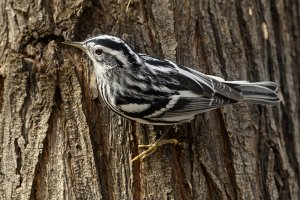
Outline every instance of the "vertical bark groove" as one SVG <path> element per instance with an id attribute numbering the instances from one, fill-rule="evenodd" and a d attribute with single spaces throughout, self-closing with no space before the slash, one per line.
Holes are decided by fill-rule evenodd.
<path id="1" fill-rule="evenodd" d="M 0 110 L 2 113 L 2 110 L 4 102 L 4 89 L 5 79 L 2 75 L 1 73 L 0 76 Z"/>
<path id="2" fill-rule="evenodd" d="M 208 14 L 212 30 L 213 36 L 214 38 L 217 51 L 217 55 L 219 60 L 220 65 L 220 69 L 225 80 L 227 80 L 226 68 L 226 64 L 225 59 L 223 55 L 223 51 L 222 44 L 218 31 L 219 30 L 217 26 L 217 24 L 221 24 L 219 23 L 217 23 L 215 17 L 214 18 L 214 13 L 212 12 L 211 3 L 209 3 L 208 8 Z"/>

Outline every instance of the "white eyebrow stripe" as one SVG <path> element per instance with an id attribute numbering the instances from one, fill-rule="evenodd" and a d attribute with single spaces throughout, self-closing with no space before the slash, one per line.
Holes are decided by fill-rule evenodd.
<path id="1" fill-rule="evenodd" d="M 128 58 L 125 56 L 124 55 L 122 52 L 115 50 L 113 50 L 107 47 L 100 45 L 94 45 L 94 48 L 98 48 L 102 49 L 105 53 L 112 54 L 110 55 L 117 56 L 115 57 L 119 60 L 126 66 L 130 64 L 128 61 Z"/>

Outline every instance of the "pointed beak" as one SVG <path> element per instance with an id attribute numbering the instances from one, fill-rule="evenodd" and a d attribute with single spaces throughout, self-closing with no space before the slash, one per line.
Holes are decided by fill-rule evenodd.
<path id="1" fill-rule="evenodd" d="M 84 51 L 86 51 L 86 49 L 83 43 L 81 42 L 76 42 L 69 41 L 65 42 L 61 42 L 64 44 L 76 47 Z"/>

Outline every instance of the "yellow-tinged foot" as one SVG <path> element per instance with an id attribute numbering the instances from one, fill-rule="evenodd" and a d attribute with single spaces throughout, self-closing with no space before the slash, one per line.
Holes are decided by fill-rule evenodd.
<path id="1" fill-rule="evenodd" d="M 160 138 L 152 144 L 148 145 L 140 145 L 137 147 L 142 148 L 147 148 L 147 150 L 146 150 L 137 156 L 132 159 L 131 161 L 133 162 L 140 159 L 142 160 L 146 157 L 147 157 L 152 154 L 157 150 L 157 148 L 166 144 L 178 144 L 178 140 L 174 139 L 163 139 L 163 137 Z"/>

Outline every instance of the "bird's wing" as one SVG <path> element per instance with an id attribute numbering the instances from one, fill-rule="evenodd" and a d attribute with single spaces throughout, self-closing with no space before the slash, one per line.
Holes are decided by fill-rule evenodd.
<path id="1" fill-rule="evenodd" d="M 185 67 L 181 67 L 184 69 L 182 70 L 186 70 L 193 74 L 194 74 L 199 78 L 196 80 L 203 79 L 205 77 L 210 80 L 214 91 L 216 92 L 214 93 L 218 93 L 230 99 L 236 100 L 237 101 L 242 100 L 243 97 L 241 93 L 233 88 L 224 83 L 225 81 L 224 79 L 219 77 L 208 75 L 206 75 L 200 72 L 190 68 Z"/>
<path id="2" fill-rule="evenodd" d="M 192 119 L 196 114 L 202 113 L 221 106 L 235 102 L 234 100 L 228 98 L 218 94 L 215 94 L 212 98 L 208 98 L 205 96 L 198 95 L 189 91 L 180 91 L 179 95 L 173 95 L 167 106 L 167 110 L 165 107 L 158 110 L 150 115 L 143 117 L 153 121 L 158 120 L 168 122 L 178 122 Z"/>
<path id="3" fill-rule="evenodd" d="M 189 71 L 189 68 L 177 65 L 174 63 L 168 60 L 155 58 L 148 55 L 143 54 L 139 54 L 144 61 L 148 69 L 152 70 L 155 74 L 159 75 L 163 74 L 165 78 L 172 78 L 174 82 L 179 82 L 180 86 L 186 90 L 190 90 L 198 94 L 203 94 L 207 96 L 207 97 L 211 97 L 214 95 L 215 91 L 213 87 L 213 83 L 210 77 L 205 76 L 201 76 L 201 74 L 197 74 L 192 71 Z"/>
<path id="4" fill-rule="evenodd" d="M 219 81 L 194 70 L 182 66 L 178 66 L 170 61 L 166 60 L 160 60 L 143 54 L 139 55 L 144 59 L 145 65 L 152 70 L 155 75 L 152 79 L 155 85 L 159 87 L 169 88 L 171 92 L 166 95 L 159 96 L 153 101 L 147 101 L 145 99 L 143 104 L 124 104 L 120 106 L 122 111 L 126 113 L 127 116 L 137 118 L 142 118 L 147 120 L 151 123 L 162 122 L 178 123 L 178 122 L 193 118 L 194 115 L 203 112 L 237 101 L 239 93 L 235 95 L 236 91 L 223 84 Z M 151 91 L 154 89 L 149 86 L 149 91 L 144 91 L 150 94 L 154 94 L 158 91 Z M 167 80 L 162 80 L 163 78 Z"/>
<path id="5" fill-rule="evenodd" d="M 178 80 L 183 87 L 196 93 L 200 93 L 205 95 L 209 98 L 213 97 L 216 92 L 226 97 L 237 101 L 243 99 L 242 94 L 238 91 L 227 85 L 223 83 L 224 79 L 214 76 L 206 75 L 196 70 L 183 66 L 178 65 L 171 61 L 167 60 L 161 60 L 150 56 L 145 54 L 139 54 L 147 65 L 154 70 L 160 71 L 162 73 L 168 73 L 169 71 L 170 76 L 174 76 L 174 79 Z"/>

